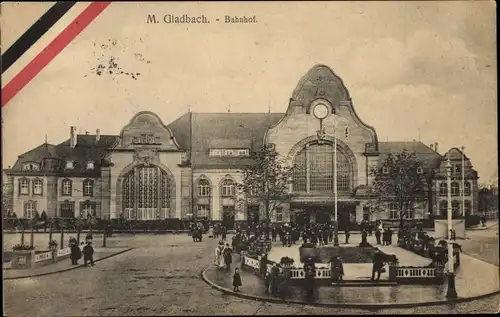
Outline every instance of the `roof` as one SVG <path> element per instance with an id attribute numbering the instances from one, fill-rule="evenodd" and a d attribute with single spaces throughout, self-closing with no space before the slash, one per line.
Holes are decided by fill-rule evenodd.
<path id="1" fill-rule="evenodd" d="M 18 172 L 23 171 L 23 164 L 27 162 L 36 162 L 40 163 L 45 159 L 53 158 L 66 161 L 71 160 L 76 161 L 75 168 L 69 173 L 95 173 L 100 170 L 99 167 L 106 154 L 106 150 L 110 148 L 117 140 L 118 136 L 108 135 L 101 135 L 98 142 L 96 142 L 96 135 L 77 135 L 77 143 L 75 148 L 70 148 L 70 141 L 69 139 L 56 146 L 49 144 L 43 144 L 38 147 L 19 156 L 17 161 L 9 172 Z M 93 171 L 86 171 L 86 161 L 95 161 L 95 167 Z M 62 163 L 58 168 L 63 168 Z M 62 173 L 60 169 L 55 170 Z M 42 167 L 42 172 L 44 171 Z"/>
<path id="2" fill-rule="evenodd" d="M 411 152 L 415 152 L 416 156 L 423 164 L 423 168 L 431 168 L 431 169 L 439 167 L 442 157 L 441 155 L 429 147 L 425 144 L 419 141 L 405 141 L 401 142 L 379 142 L 379 151 L 380 155 L 379 160 L 379 164 L 382 164 L 385 159 L 389 153 L 398 153 L 404 150 Z"/>
<path id="3" fill-rule="evenodd" d="M 270 126 L 278 122 L 285 115 L 282 113 L 195 113 L 189 112 L 168 125 L 180 145 L 187 149 L 191 149 L 191 161 L 194 167 L 199 168 L 219 168 L 223 169 L 238 168 L 250 163 L 248 158 L 236 157 L 213 157 L 209 156 L 209 148 L 248 148 L 253 151 L 261 148 L 265 133 Z"/>

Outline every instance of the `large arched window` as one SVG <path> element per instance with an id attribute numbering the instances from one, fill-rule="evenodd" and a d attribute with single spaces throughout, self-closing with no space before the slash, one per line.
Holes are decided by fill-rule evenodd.
<path id="1" fill-rule="evenodd" d="M 172 195 L 172 189 L 170 176 L 163 170 L 156 166 L 140 166 L 133 169 L 123 176 L 122 181 L 122 210 L 125 218 L 140 220 L 151 220 L 161 218 L 170 218 L 170 202 Z"/>
<path id="2" fill-rule="evenodd" d="M 452 196 L 460 196 L 460 186 L 458 182 L 453 182 L 451 186 L 451 192 Z"/>
<path id="3" fill-rule="evenodd" d="M 28 219 L 32 219 L 35 215 L 36 211 L 36 202 L 34 201 L 28 201 L 24 203 L 24 210 L 23 217 Z"/>
<path id="4" fill-rule="evenodd" d="M 442 196 L 447 196 L 447 193 L 448 187 L 446 182 L 441 182 L 439 188 L 439 195 Z"/>
<path id="5" fill-rule="evenodd" d="M 293 191 L 301 192 L 334 192 L 334 147 L 330 144 L 325 144 L 309 143 L 302 150 L 295 155 L 294 160 Z M 340 192 L 345 192 L 350 190 L 352 186 L 351 181 L 352 172 L 350 162 L 342 151 L 337 151 L 337 190 Z"/>

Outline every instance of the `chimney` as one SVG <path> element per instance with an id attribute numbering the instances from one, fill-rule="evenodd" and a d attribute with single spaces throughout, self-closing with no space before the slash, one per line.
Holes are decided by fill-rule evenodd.
<path id="1" fill-rule="evenodd" d="M 430 145 L 431 150 L 432 149 L 434 149 L 434 144 L 432 142 Z"/>
<path id="2" fill-rule="evenodd" d="M 96 129 L 96 143 L 99 142 L 100 138 L 100 129 Z"/>
<path id="3" fill-rule="evenodd" d="M 75 126 L 71 126 L 70 129 L 70 146 L 71 148 L 75 148 L 77 141 L 76 127 Z"/>
<path id="4" fill-rule="evenodd" d="M 437 153 L 438 151 L 438 142 L 435 142 L 434 145 L 434 149 Z"/>
<path id="5" fill-rule="evenodd" d="M 89 132 L 87 131 L 85 131 L 85 135 L 89 135 Z"/>

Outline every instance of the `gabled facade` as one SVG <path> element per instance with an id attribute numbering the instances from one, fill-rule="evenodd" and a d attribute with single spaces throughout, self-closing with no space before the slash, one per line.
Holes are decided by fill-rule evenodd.
<path id="1" fill-rule="evenodd" d="M 137 113 L 118 135 L 100 135 L 100 130 L 94 135 L 76 135 L 76 128 L 71 127 L 69 140 L 57 145 L 44 144 L 20 156 L 13 168 L 7 172 L 14 186 L 14 210 L 19 217 L 32 217 L 35 212 L 46 211 L 49 217 L 66 217 L 93 214 L 101 218 L 115 218 L 122 217 L 141 220 L 173 218 L 183 218 L 191 214 L 217 221 L 224 221 L 230 226 L 235 221 L 242 221 L 264 210 L 258 202 L 251 201 L 245 206 L 238 204 L 235 184 L 241 180 L 241 168 L 250 161 L 250 153 L 266 146 L 272 147 L 291 164 L 297 164 L 290 190 L 295 194 L 293 199 L 271 215 L 273 221 L 327 221 L 333 216 L 334 187 L 334 148 L 336 144 L 338 204 L 339 223 L 370 218 L 394 218 L 397 214 L 389 204 L 386 212 L 372 214 L 367 207 L 369 189 L 372 181 L 369 171 L 371 167 L 379 165 L 389 153 L 396 153 L 404 150 L 415 151 L 431 181 L 432 189 L 411 217 L 422 218 L 442 212 L 442 186 L 446 176 L 445 157 L 449 156 L 454 167 L 454 175 L 461 185 L 461 164 L 464 157 L 465 195 L 464 203 L 456 193 L 456 184 L 451 187 L 459 207 L 463 205 L 472 213 L 477 209 L 477 175 L 468 158 L 455 148 L 442 157 L 437 151 L 437 143 L 429 147 L 421 142 L 379 142 L 375 129 L 362 121 L 356 113 L 348 91 L 339 77 L 328 66 L 316 65 L 302 78 L 293 93 L 285 113 L 187 113 L 166 126 L 155 113 L 145 111 Z"/>

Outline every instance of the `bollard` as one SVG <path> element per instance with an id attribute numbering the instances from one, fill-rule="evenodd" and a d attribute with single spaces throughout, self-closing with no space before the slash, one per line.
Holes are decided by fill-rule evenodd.
<path id="1" fill-rule="evenodd" d="M 63 249 L 64 241 L 64 228 L 61 228 L 61 232 L 60 243 L 60 249 Z"/>
<path id="2" fill-rule="evenodd" d="M 21 245 L 24 245 L 25 241 L 23 240 L 25 240 L 24 233 L 24 226 L 22 226 L 21 231 Z"/>
<path id="3" fill-rule="evenodd" d="M 34 228 L 33 225 L 31 229 L 30 240 L 30 246 L 33 247 L 34 247 Z"/>
<path id="4" fill-rule="evenodd" d="M 105 223 L 103 233 L 103 247 L 106 247 L 106 243 L 107 231 L 107 226 Z"/>

